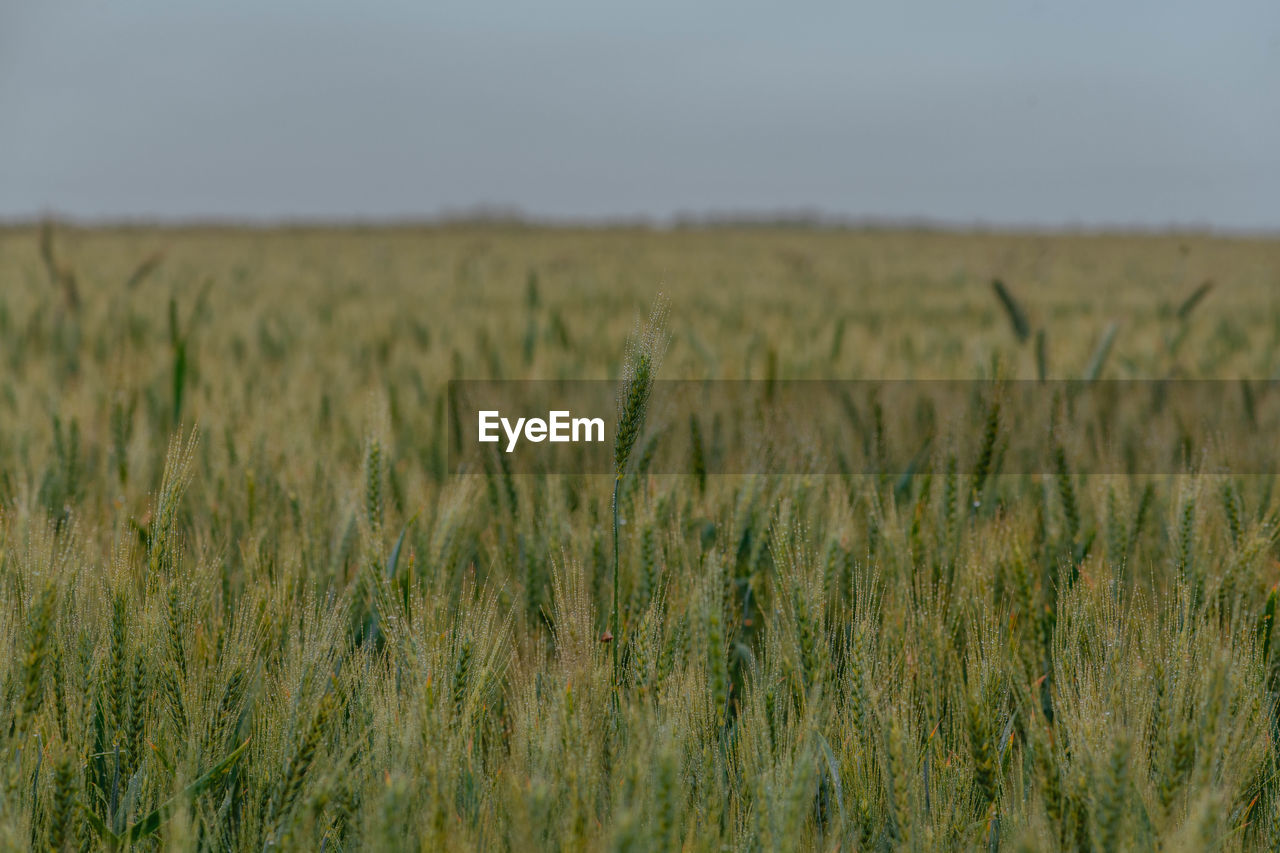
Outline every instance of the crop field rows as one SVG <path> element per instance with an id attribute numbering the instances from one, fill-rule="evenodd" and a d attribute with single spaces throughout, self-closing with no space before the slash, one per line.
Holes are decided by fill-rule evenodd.
<path id="1" fill-rule="evenodd" d="M 766 228 L 582 230 L 482 226 L 269 230 L 0 228 L 0 745 L 0 848 L 20 850 L 938 850 L 1274 849 L 1280 842 L 1280 658 L 1274 626 L 1280 577 L 1280 464 L 1232 469 L 1207 452 L 1104 471 L 1075 435 L 1036 430 L 994 401 L 952 410 L 953 441 L 924 445 L 884 426 L 900 415 L 859 396 L 847 446 L 812 446 L 824 465 L 744 465 L 716 474 L 722 432 L 704 418 L 650 408 L 653 381 L 746 380 L 765 390 L 804 380 L 1224 381 L 1247 415 L 1222 434 L 1265 444 L 1280 379 L 1280 241 L 1190 235 L 1063 235 Z M 497 448 L 462 475 L 451 464 L 449 380 L 606 381 L 617 388 L 618 422 L 609 424 L 607 471 L 520 470 Z M 889 444 L 914 460 L 890 473 L 841 466 Z M 1040 448 L 1042 469 L 1005 467 L 1008 446 Z M 1125 428 L 1137 436 L 1157 420 L 1137 400 Z M 665 441 L 686 470 L 652 469 Z"/>

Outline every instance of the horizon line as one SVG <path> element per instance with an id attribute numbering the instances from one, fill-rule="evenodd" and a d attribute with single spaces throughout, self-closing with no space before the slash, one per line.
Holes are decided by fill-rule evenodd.
<path id="1" fill-rule="evenodd" d="M 1006 234 L 1092 236 L 1205 236 L 1248 239 L 1280 239 L 1280 226 L 1236 227 L 1204 222 L 1139 223 L 1135 222 L 1069 221 L 1053 224 L 1037 221 L 1016 221 L 980 218 L 964 219 L 923 215 L 903 216 L 846 215 L 805 208 L 766 210 L 680 212 L 667 215 L 628 214 L 608 215 L 564 215 L 532 213 L 518 207 L 479 205 L 445 209 L 433 214 L 235 215 L 213 214 L 173 215 L 82 215 L 51 210 L 40 214 L 0 215 L 0 230 L 22 230 L 50 223 L 69 228 L 112 230 L 207 230 L 280 231 L 299 230 L 402 230 L 470 227 L 525 228 L 532 230 L 646 230 L 655 231 L 760 229 L 831 231 L 878 231 L 968 234 Z"/>

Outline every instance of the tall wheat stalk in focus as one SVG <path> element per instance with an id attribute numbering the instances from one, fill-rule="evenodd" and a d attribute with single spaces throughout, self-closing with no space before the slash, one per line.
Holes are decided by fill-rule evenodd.
<path id="1" fill-rule="evenodd" d="M 619 489 L 630 457 L 643 427 L 654 378 L 660 366 L 668 341 L 666 326 L 668 307 L 664 296 L 659 295 L 646 325 L 638 330 L 628 349 L 624 364 L 621 388 L 618 399 L 618 426 L 615 437 L 615 475 L 612 494 L 613 582 L 610 632 L 616 632 L 617 637 L 609 637 L 613 642 L 613 678 L 615 689 L 619 684 L 619 646 L 621 634 L 619 618 L 619 593 L 620 571 L 619 546 Z"/>

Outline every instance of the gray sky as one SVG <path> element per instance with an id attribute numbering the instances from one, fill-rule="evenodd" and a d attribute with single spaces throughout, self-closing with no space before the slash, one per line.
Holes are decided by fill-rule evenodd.
<path id="1" fill-rule="evenodd" d="M 0 218 L 53 212 L 93 218 L 277 218 L 426 216 L 479 205 L 514 206 L 536 215 L 572 217 L 810 208 L 844 216 L 1041 225 L 1209 225 L 1221 228 L 1280 229 L 1280 1 L 1000 2 L 926 0 L 869 3 L 645 2 L 379 2 L 0 0 Z"/>

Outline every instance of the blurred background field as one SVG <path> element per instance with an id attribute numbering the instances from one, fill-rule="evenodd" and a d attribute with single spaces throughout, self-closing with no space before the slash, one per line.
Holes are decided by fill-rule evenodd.
<path id="1" fill-rule="evenodd" d="M 612 477 L 515 476 L 496 458 L 481 478 L 446 473 L 448 379 L 618 379 L 635 326 L 662 292 L 670 302 L 669 345 L 659 379 L 1227 379 L 1280 380 L 1280 240 L 1191 234 L 1020 234 L 784 227 L 553 229 L 504 223 L 423 228 L 280 229 L 7 227 L 0 234 L 0 691 L 0 838 L 9 847 L 181 849 L 1042 849 L 1255 849 L 1280 841 L 1274 620 L 1279 506 L 1270 475 L 1086 476 L 1063 448 L 1045 447 L 1056 466 L 1040 476 L 961 468 L 939 450 L 911 477 L 651 476 L 635 462 L 621 484 L 621 624 L 610 624 Z M 1020 427 L 996 417 L 971 424 L 980 447 Z"/>

